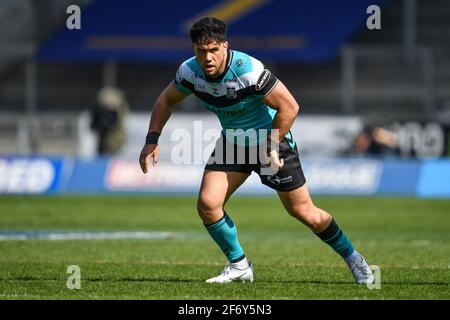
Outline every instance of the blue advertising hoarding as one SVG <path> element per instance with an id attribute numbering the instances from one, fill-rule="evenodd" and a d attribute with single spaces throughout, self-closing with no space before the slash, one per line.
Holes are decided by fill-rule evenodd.
<path id="1" fill-rule="evenodd" d="M 0 157 L 0 194 L 93 194 L 116 193 L 140 193 L 169 194 L 178 193 L 194 194 L 198 192 L 204 165 L 178 165 L 162 162 L 155 168 L 150 168 L 149 174 L 143 175 L 136 159 L 110 158 L 101 158 L 93 160 L 81 160 L 70 158 L 22 157 Z M 354 159 L 306 159 L 302 161 L 309 188 L 312 194 L 334 195 L 394 195 L 450 198 L 450 160 Z M 259 177 L 253 173 L 239 190 L 238 194 L 268 194 L 274 192 L 260 183 Z"/>
<path id="2" fill-rule="evenodd" d="M 0 157 L 0 194 L 49 194 L 62 192 L 67 181 L 65 179 L 70 177 L 70 168 L 72 161 L 68 159 L 58 158 L 32 157 Z"/>

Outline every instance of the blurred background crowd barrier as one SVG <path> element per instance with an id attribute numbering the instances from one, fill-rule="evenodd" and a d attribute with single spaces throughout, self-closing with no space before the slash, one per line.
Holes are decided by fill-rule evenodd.
<path id="1" fill-rule="evenodd" d="M 316 193 L 335 194 L 398 194 L 424 196 L 450 196 L 450 2 L 445 0 L 273 1 L 201 1 L 190 3 L 184 1 L 90 0 L 0 0 L 0 193 L 127 192 L 197 192 L 203 165 L 173 164 L 174 131 L 183 127 L 192 137 L 192 155 L 208 151 L 194 146 L 206 145 L 194 124 L 201 123 L 203 131 L 220 126 L 214 115 L 203 109 L 195 97 L 186 98 L 177 108 L 161 137 L 161 166 L 146 176 L 141 175 L 137 160 L 146 134 L 152 106 L 159 93 L 173 78 L 179 64 L 193 55 L 188 36 L 189 27 L 199 16 L 214 15 L 228 22 L 230 47 L 250 54 L 261 60 L 291 91 L 299 103 L 301 110 L 292 130 L 300 151 L 311 190 Z M 66 12 L 68 5 L 78 5 L 81 10 L 81 29 L 68 29 L 65 23 L 71 14 Z M 371 4 L 381 7 L 381 29 L 368 29 L 365 23 L 371 14 L 366 11 Z M 241 192 L 268 192 L 253 176 Z"/>

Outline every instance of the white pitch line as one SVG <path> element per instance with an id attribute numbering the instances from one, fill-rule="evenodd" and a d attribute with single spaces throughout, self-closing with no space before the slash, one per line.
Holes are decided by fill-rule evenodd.
<path id="1" fill-rule="evenodd" d="M 61 231 L 57 232 L 0 232 L 0 241 L 27 240 L 49 240 L 53 241 L 72 240 L 96 240 L 119 239 L 148 239 L 152 240 L 176 238 L 183 235 L 181 233 L 158 231 L 138 231 L 134 232 L 130 231 L 118 232 L 64 232 Z"/>

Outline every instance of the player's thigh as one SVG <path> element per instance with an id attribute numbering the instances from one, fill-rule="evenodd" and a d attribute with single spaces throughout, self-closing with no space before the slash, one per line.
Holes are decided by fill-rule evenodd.
<path id="1" fill-rule="evenodd" d="M 288 213 L 297 218 L 304 219 L 308 217 L 309 215 L 314 214 L 314 210 L 315 208 L 313 203 L 306 183 L 300 187 L 290 191 L 278 191 L 278 195 L 283 205 L 288 212 Z"/>
<path id="2" fill-rule="evenodd" d="M 198 202 L 199 211 L 212 211 L 221 210 L 228 199 L 239 186 L 247 179 L 250 174 L 241 172 L 233 172 L 219 171 L 205 170 L 202 181 L 199 193 Z"/>

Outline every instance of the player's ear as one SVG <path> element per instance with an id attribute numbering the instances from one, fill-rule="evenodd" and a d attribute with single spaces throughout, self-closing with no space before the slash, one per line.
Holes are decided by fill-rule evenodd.
<path id="1" fill-rule="evenodd" d="M 228 48 L 228 42 L 226 41 L 224 41 L 223 44 L 224 49 L 227 50 Z"/>

